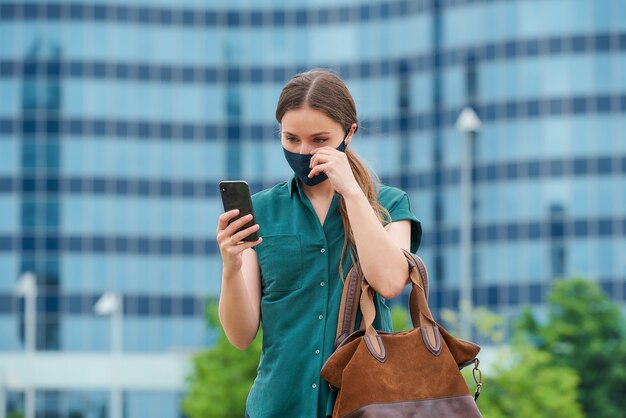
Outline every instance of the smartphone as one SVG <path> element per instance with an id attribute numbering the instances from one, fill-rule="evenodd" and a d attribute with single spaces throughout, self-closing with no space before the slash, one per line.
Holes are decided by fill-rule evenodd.
<path id="1" fill-rule="evenodd" d="M 247 182 L 243 180 L 234 180 L 232 181 L 220 181 L 219 186 L 224 209 L 225 212 L 235 209 L 239 209 L 239 214 L 234 218 L 229 221 L 229 224 L 245 215 L 252 214 L 254 218 L 237 231 L 238 232 L 255 224 L 254 215 L 249 187 Z M 257 232 L 257 230 L 243 239 L 243 241 L 255 242 L 259 239 Z"/>

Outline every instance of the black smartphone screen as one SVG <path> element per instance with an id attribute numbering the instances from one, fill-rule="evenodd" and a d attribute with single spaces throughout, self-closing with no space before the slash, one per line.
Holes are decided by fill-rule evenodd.
<path id="1" fill-rule="evenodd" d="M 219 183 L 219 187 L 225 213 L 226 212 L 235 209 L 239 209 L 240 213 L 235 218 L 231 219 L 230 223 L 248 214 L 254 215 L 248 183 L 243 180 L 235 180 L 233 181 L 223 181 Z M 243 239 L 243 241 L 249 241 L 253 242 L 258 240 L 258 235 L 256 231 Z M 237 231 L 240 231 L 254 225 L 256 221 L 254 217 L 250 222 L 247 223 Z"/>

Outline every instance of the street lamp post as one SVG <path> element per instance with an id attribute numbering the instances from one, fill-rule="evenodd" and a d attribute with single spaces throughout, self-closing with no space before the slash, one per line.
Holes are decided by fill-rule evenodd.
<path id="1" fill-rule="evenodd" d="M 37 289 L 36 278 L 34 274 L 30 272 L 24 272 L 18 280 L 15 290 L 16 295 L 24 297 L 25 301 L 24 310 L 25 336 L 25 351 L 28 353 L 33 353 L 36 348 L 36 307 Z"/>
<path id="2" fill-rule="evenodd" d="M 25 301 L 24 308 L 25 346 L 25 351 L 27 356 L 33 355 L 36 350 L 36 303 L 38 290 L 35 275 L 31 272 L 25 272 L 19 278 L 15 290 L 16 295 L 24 297 Z M 25 388 L 25 418 L 35 418 L 35 392 L 33 386 Z"/>
<path id="3" fill-rule="evenodd" d="M 5 374 L 3 373 L 1 374 L 0 375 L 0 418 L 6 418 L 6 389 Z"/>
<path id="4" fill-rule="evenodd" d="M 122 336 L 123 314 L 123 301 L 121 295 L 110 292 L 105 292 L 94 306 L 94 311 L 99 315 L 111 315 L 111 352 L 116 360 L 121 353 L 123 346 Z M 123 406 L 122 392 L 120 382 L 114 377 L 110 397 L 111 411 L 110 418 L 122 418 Z M 115 375 L 115 368 L 117 365 L 116 363 L 112 369 L 112 376 Z"/>
<path id="5" fill-rule="evenodd" d="M 461 176 L 461 211 L 460 244 L 461 261 L 460 266 L 460 328 L 462 335 L 466 338 L 471 338 L 473 305 L 472 298 L 473 285 L 472 274 L 472 252 L 473 192 L 472 172 L 473 162 L 473 145 L 474 139 L 481 126 L 481 122 L 472 108 L 468 106 L 462 110 L 456 122 L 456 128 L 464 134 Z"/>

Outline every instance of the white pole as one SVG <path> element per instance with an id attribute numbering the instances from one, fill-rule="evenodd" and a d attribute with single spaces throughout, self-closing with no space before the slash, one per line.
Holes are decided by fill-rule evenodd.
<path id="1" fill-rule="evenodd" d="M 117 384 L 111 392 L 110 400 L 111 404 L 111 411 L 110 418 L 122 418 L 123 414 L 123 394 L 121 388 Z"/>
<path id="2" fill-rule="evenodd" d="M 460 331 L 464 338 L 471 338 L 473 305 L 472 296 L 473 289 L 472 270 L 472 260 L 473 196 L 472 172 L 473 162 L 473 146 L 474 136 L 481 126 L 480 120 L 471 107 L 465 107 L 457 119 L 456 128 L 463 133 L 463 151 L 461 167 L 461 179 L 460 183 L 461 195 L 460 254 L 460 284 L 459 288 L 460 296 Z"/>
<path id="3" fill-rule="evenodd" d="M 114 360 L 116 366 L 119 366 L 119 359 L 123 350 L 123 299 L 121 295 L 117 294 L 116 297 L 117 301 L 116 308 L 112 313 L 111 318 L 111 347 Z M 118 377 L 117 370 L 114 370 L 114 380 L 111 393 L 111 418 L 123 418 L 123 392 Z"/>
<path id="4" fill-rule="evenodd" d="M 6 418 L 6 387 L 5 376 L 4 371 L 0 376 L 0 418 Z"/>
<path id="5" fill-rule="evenodd" d="M 110 418 L 123 418 L 123 393 L 122 386 L 117 373 L 117 369 L 119 366 L 119 362 L 123 349 L 123 299 L 121 295 L 107 291 L 97 302 L 94 308 L 95 312 L 100 315 L 110 315 L 111 327 L 111 363 L 112 361 L 111 374 L 112 382 L 111 382 L 109 414 Z"/>
<path id="6" fill-rule="evenodd" d="M 123 300 L 119 293 L 116 297 L 116 309 L 112 312 L 111 317 L 111 350 L 116 356 L 122 353 L 123 345 Z"/>
<path id="7" fill-rule="evenodd" d="M 25 418 L 35 418 L 35 389 L 32 387 L 30 387 L 26 389 L 25 394 Z"/>
<path id="8" fill-rule="evenodd" d="M 15 291 L 18 296 L 22 296 L 25 300 L 24 311 L 25 333 L 25 349 L 26 353 L 34 353 L 36 349 L 36 307 L 37 291 L 36 276 L 31 272 L 24 272 L 19 278 Z"/>
<path id="9" fill-rule="evenodd" d="M 471 255 L 472 239 L 472 193 L 472 137 L 473 133 L 468 131 L 465 134 L 463 150 L 464 151 L 461 174 L 461 195 L 462 205 L 460 233 L 460 251 L 461 255 L 460 274 L 460 325 L 462 337 L 470 339 L 472 323 L 471 317 L 472 311 L 472 259 Z"/>
<path id="10" fill-rule="evenodd" d="M 25 347 L 27 353 L 34 353 L 36 349 L 36 293 L 29 293 L 25 298 Z"/>

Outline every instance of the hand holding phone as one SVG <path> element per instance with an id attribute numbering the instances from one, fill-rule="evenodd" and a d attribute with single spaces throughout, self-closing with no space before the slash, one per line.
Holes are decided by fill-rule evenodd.
<path id="1" fill-rule="evenodd" d="M 239 214 L 230 220 L 229 224 L 249 214 L 253 215 L 253 218 L 237 231 L 238 232 L 255 225 L 255 221 L 249 187 L 246 181 L 242 180 L 237 180 L 233 181 L 223 181 L 219 183 L 220 192 L 225 213 L 234 209 L 239 209 Z M 256 242 L 259 238 L 258 233 L 255 231 L 243 239 L 243 241 L 250 242 Z"/>

